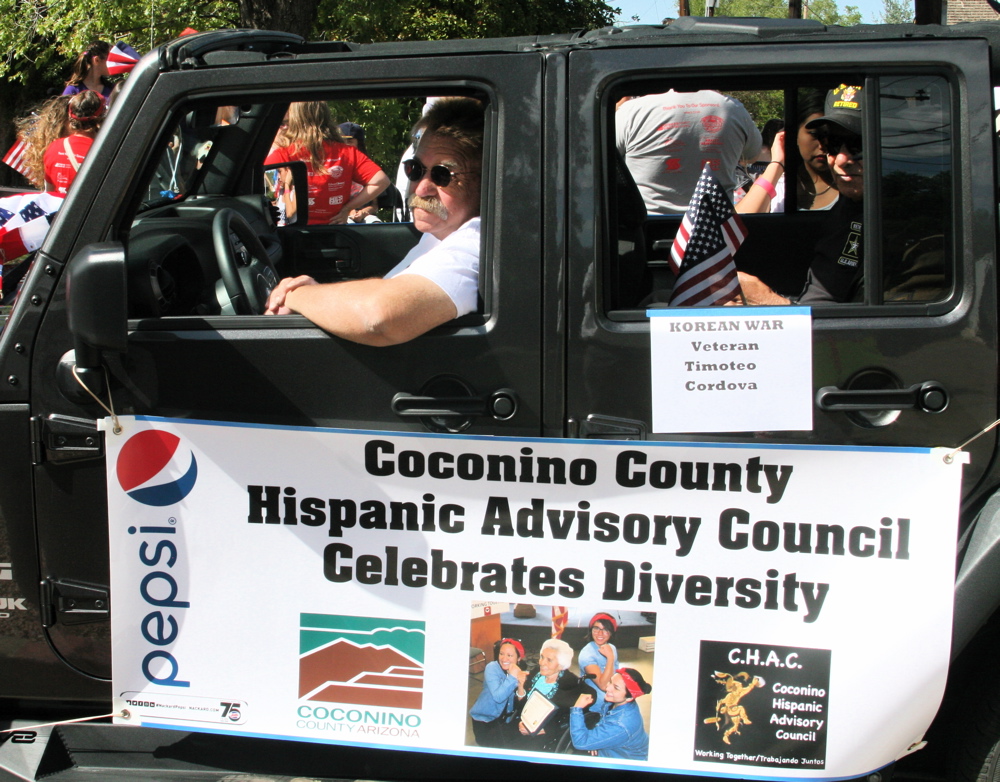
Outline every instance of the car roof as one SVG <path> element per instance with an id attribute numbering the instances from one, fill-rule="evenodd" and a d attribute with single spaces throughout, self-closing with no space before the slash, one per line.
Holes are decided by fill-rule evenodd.
<path id="1" fill-rule="evenodd" d="M 868 43 L 913 40 L 980 38 L 987 40 L 991 48 L 1000 45 L 1000 26 L 995 22 L 970 22 L 953 25 L 859 25 L 848 27 L 824 24 L 812 19 L 689 16 L 676 19 L 667 25 L 636 25 L 614 26 L 556 34 L 502 38 L 383 42 L 362 44 L 342 41 L 310 42 L 298 35 L 274 31 L 243 29 L 211 31 L 179 38 L 162 45 L 153 56 L 158 70 L 167 71 L 300 61 L 352 58 L 402 58 L 420 56 L 484 55 L 517 52 L 569 51 L 579 49 L 737 44 L 820 42 Z M 995 65 L 995 80 L 1000 80 L 1000 66 Z"/>

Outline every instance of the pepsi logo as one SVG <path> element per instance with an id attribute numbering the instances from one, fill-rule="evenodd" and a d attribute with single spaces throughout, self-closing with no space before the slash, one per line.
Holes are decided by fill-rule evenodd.
<path id="1" fill-rule="evenodd" d="M 131 498 L 145 505 L 161 507 L 180 502 L 190 493 L 197 479 L 197 463 L 194 455 L 189 447 L 182 445 L 180 438 L 173 434 L 158 430 L 146 430 L 135 435 L 126 442 L 119 453 L 116 468 L 117 479 L 122 489 Z"/>

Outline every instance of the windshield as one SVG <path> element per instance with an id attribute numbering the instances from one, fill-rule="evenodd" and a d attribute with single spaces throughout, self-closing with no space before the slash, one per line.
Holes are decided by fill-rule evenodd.
<path id="1" fill-rule="evenodd" d="M 238 106 L 220 106 L 210 111 L 201 110 L 191 112 L 183 116 L 166 136 L 166 142 L 150 181 L 140 211 L 144 211 L 181 198 L 190 191 L 198 171 L 206 161 L 219 134 L 238 124 L 241 114 Z"/>

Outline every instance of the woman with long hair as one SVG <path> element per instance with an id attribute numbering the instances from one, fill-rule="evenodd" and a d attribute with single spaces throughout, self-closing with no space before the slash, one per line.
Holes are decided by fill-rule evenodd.
<path id="1" fill-rule="evenodd" d="M 66 135 L 68 131 L 68 112 L 69 96 L 57 96 L 46 100 L 29 114 L 15 121 L 18 139 L 24 144 L 23 160 L 25 169 L 25 176 L 33 186 L 43 191 L 45 187 L 44 162 L 44 153 L 51 142 Z"/>
<path id="2" fill-rule="evenodd" d="M 106 113 L 106 105 L 103 98 L 96 92 L 86 90 L 73 96 L 69 100 L 67 109 L 69 134 L 50 142 L 45 151 L 43 159 L 46 191 L 66 194 L 76 175 L 84 158 L 89 151 Z"/>
<path id="3" fill-rule="evenodd" d="M 0 228 L 0 264 L 6 265 L 38 249 L 43 242 L 48 231 L 50 217 L 58 211 L 84 157 L 89 149 L 106 110 L 103 98 L 97 93 L 87 90 L 73 96 L 61 96 L 50 99 L 28 116 L 17 122 L 19 137 L 25 146 L 24 164 L 27 169 L 26 177 L 43 192 L 29 192 L 3 198 L 0 207 L 8 216 L 17 214 L 18 220 L 4 220 Z M 8 293 L 15 290 L 28 265 L 22 265 L 19 271 L 4 275 L 4 284 Z"/>
<path id="4" fill-rule="evenodd" d="M 109 43 L 102 41 L 97 41 L 86 50 L 79 54 L 72 67 L 70 78 L 66 81 L 63 95 L 73 95 L 85 90 L 94 91 L 106 99 L 110 96 L 114 85 L 109 80 L 110 74 L 107 63 L 111 48 Z"/>
<path id="5" fill-rule="evenodd" d="M 352 210 L 360 208 L 371 201 L 389 185 L 390 181 L 378 165 L 357 148 L 346 144 L 334 122 L 327 103 L 320 101 L 291 103 L 287 116 L 287 125 L 283 127 L 275 141 L 276 147 L 266 159 L 265 164 L 285 163 L 301 161 L 306 163 L 309 196 L 308 223 L 312 225 L 346 223 Z M 289 220 L 297 213 L 290 177 L 285 177 L 285 218 Z M 355 196 L 351 194 L 352 182 L 362 186 Z"/>
<path id="6" fill-rule="evenodd" d="M 798 211 L 818 211 L 831 209 L 838 200 L 839 194 L 834 186 L 827 159 L 813 133 L 806 127 L 809 122 L 823 115 L 824 93 L 817 90 L 800 90 L 798 98 L 798 119 L 796 142 L 802 162 L 796 174 L 796 198 Z M 786 131 L 782 130 L 776 134 L 771 150 L 771 159 L 745 196 L 735 207 L 738 213 L 783 212 L 785 208 L 785 158 L 784 145 Z"/>

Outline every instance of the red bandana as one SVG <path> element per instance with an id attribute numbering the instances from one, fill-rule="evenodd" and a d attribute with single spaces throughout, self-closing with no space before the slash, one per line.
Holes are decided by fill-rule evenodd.
<path id="1" fill-rule="evenodd" d="M 524 658 L 525 653 L 523 645 L 518 641 L 513 639 L 507 638 L 501 639 L 500 645 L 509 644 L 513 646 L 516 650 L 518 654 L 519 660 Z"/>
<path id="2" fill-rule="evenodd" d="M 615 671 L 617 674 L 621 675 L 626 688 L 629 694 L 635 699 L 644 694 L 643 690 L 635 680 L 628 674 L 626 669 L 621 668 Z"/>

